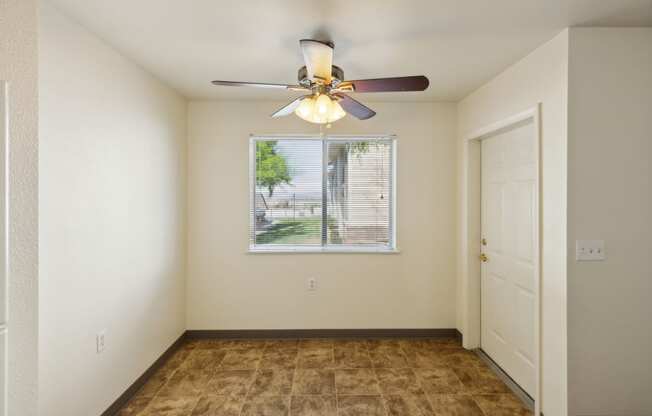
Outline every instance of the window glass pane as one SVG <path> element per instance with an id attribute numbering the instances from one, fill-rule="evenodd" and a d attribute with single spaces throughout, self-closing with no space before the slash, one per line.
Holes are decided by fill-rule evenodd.
<path id="1" fill-rule="evenodd" d="M 322 191 L 322 140 L 300 139 L 273 140 L 255 140 L 255 192 L 252 217 L 252 239 L 255 245 L 321 245 Z"/>
<path id="2" fill-rule="evenodd" d="M 329 245 L 361 245 L 386 246 L 391 243 L 391 217 L 392 149 L 390 141 L 346 141 L 334 140 L 328 142 L 328 179 L 327 183 L 328 223 L 327 232 Z"/>

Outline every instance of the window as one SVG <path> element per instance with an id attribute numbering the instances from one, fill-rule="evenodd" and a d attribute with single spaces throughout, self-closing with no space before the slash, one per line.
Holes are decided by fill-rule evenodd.
<path id="1" fill-rule="evenodd" d="M 251 137 L 250 148 L 250 251 L 258 252 L 281 251 L 302 251 L 391 252 L 395 250 L 395 186 L 395 139 L 389 136 L 381 137 L 266 137 Z"/>

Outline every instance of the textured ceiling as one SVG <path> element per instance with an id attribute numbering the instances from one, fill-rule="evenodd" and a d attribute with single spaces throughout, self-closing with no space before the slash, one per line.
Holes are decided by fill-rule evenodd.
<path id="1" fill-rule="evenodd" d="M 365 96 L 365 100 L 408 100 L 453 101 L 461 98 L 568 26 L 652 26 L 652 0 L 392 0 L 324 0 L 320 1 L 270 0 L 230 1 L 202 0 L 51 0 L 53 4 L 111 44 L 124 54 L 189 98 L 258 99 L 283 99 L 291 94 L 287 92 L 211 86 L 212 79 L 282 83 L 296 82 L 296 73 L 302 62 L 297 40 L 308 37 L 329 38 L 336 43 L 334 63 L 342 67 L 348 79 L 425 74 L 431 79 L 430 88 L 424 93 L 378 94 Z"/>

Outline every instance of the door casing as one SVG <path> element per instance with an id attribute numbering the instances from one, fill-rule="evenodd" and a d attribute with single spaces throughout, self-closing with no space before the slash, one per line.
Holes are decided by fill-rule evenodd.
<path id="1" fill-rule="evenodd" d="M 8 236 L 8 189 L 8 156 L 9 134 L 8 83 L 0 79 L 0 416 L 4 416 L 8 414 L 7 408 L 8 404 L 8 380 L 7 376 L 8 358 L 8 342 L 9 332 L 8 305 L 9 301 L 8 292 L 9 267 Z"/>
<path id="2" fill-rule="evenodd" d="M 534 124 L 536 161 L 536 207 L 535 212 L 537 225 L 535 243 L 535 320 L 534 324 L 535 346 L 535 369 L 536 385 L 533 399 L 535 403 L 535 415 L 541 414 L 541 265 L 541 142 L 541 103 L 523 111 L 492 123 L 463 136 L 462 146 L 461 175 L 462 186 L 461 217 L 461 258 L 460 271 L 464 295 L 460 298 L 461 324 L 464 335 L 463 339 L 464 347 L 471 349 L 480 347 L 481 327 L 481 263 L 479 259 L 481 252 L 481 140 L 511 128 L 518 124 L 531 119 Z"/>

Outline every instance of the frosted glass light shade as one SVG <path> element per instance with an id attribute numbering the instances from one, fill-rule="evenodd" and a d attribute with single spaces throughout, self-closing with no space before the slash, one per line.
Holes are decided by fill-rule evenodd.
<path id="1" fill-rule="evenodd" d="M 302 100 L 299 106 L 295 111 L 296 115 L 306 121 L 317 124 L 322 124 L 331 123 L 340 119 L 346 115 L 346 113 L 342 108 L 337 101 L 324 94 L 319 94 L 321 95 L 306 98 Z"/>

